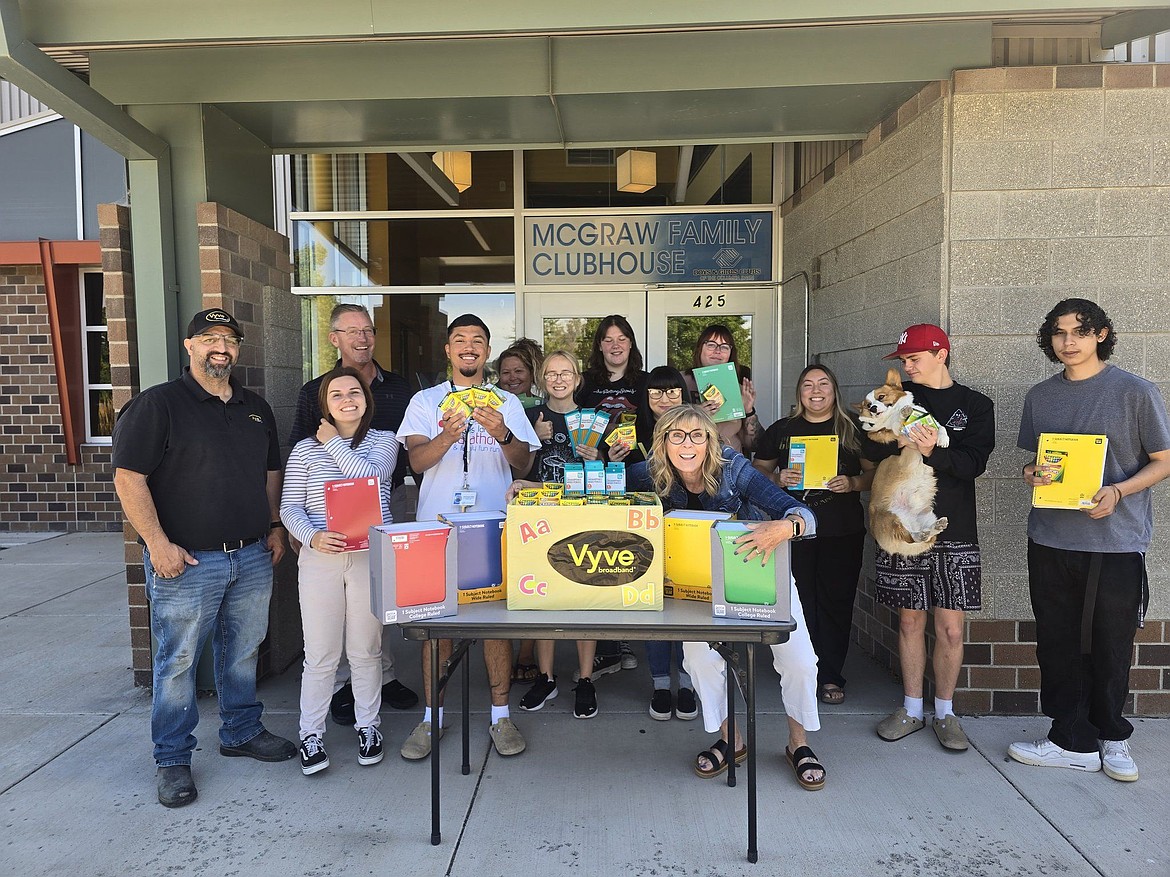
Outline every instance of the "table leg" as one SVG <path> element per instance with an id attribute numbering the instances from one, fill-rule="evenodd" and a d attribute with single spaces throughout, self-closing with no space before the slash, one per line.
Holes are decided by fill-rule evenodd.
<path id="1" fill-rule="evenodd" d="M 735 752 L 736 727 L 735 708 L 735 689 L 738 683 L 737 678 L 736 658 L 735 645 L 726 642 L 723 646 L 726 668 L 728 728 L 728 743 L 726 751 L 728 770 L 728 786 L 733 787 L 737 786 Z"/>
<path id="2" fill-rule="evenodd" d="M 748 861 L 755 864 L 758 860 L 757 833 L 757 799 L 756 776 L 757 758 L 755 696 L 755 644 L 748 642 L 746 649 L 746 693 L 745 691 L 748 754 L 747 763 L 748 809 Z"/>
<path id="3" fill-rule="evenodd" d="M 432 743 L 431 756 L 431 809 L 432 821 L 431 844 L 436 846 L 441 843 L 440 819 L 440 741 L 441 735 L 440 706 L 440 696 L 439 649 L 437 640 L 430 640 L 431 652 L 431 692 L 432 720 L 431 739 Z"/>
<path id="4" fill-rule="evenodd" d="M 467 776 L 471 773 L 469 750 L 470 726 L 469 710 L 470 666 L 470 661 L 466 653 L 463 657 L 462 688 L 461 700 L 462 706 L 462 727 L 463 731 L 462 750 L 462 763 L 461 767 L 462 775 Z"/>

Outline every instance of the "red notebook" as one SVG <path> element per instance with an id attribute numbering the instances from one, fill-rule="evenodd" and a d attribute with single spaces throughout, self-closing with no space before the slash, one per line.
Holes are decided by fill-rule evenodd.
<path id="1" fill-rule="evenodd" d="M 383 524 L 381 507 L 379 479 L 375 477 L 350 480 L 338 480 L 324 483 L 324 492 L 327 528 L 331 531 L 343 533 L 346 537 L 345 551 L 369 550 L 369 527 Z"/>

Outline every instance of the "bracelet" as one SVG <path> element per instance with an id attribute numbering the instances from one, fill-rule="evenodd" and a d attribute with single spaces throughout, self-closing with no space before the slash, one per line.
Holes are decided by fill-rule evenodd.
<path id="1" fill-rule="evenodd" d="M 281 529 L 285 529 L 283 524 L 279 519 L 274 521 L 270 522 L 269 529 L 272 530 Z"/>
<path id="2" fill-rule="evenodd" d="M 755 416 L 756 412 L 754 408 L 750 411 L 746 411 L 744 415 L 745 419 L 750 417 Z"/>
<path id="3" fill-rule="evenodd" d="M 1117 504 L 1123 499 L 1123 494 L 1119 487 L 1115 484 L 1110 485 L 1117 493 Z"/>

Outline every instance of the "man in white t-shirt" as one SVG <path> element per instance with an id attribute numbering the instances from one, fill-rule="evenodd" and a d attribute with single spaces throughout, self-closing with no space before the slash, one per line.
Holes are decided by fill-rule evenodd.
<path id="1" fill-rule="evenodd" d="M 397 435 L 407 448 L 412 469 L 422 474 L 417 513 L 418 521 L 434 520 L 444 512 L 504 510 L 506 491 L 512 480 L 528 472 L 540 443 L 517 397 L 497 388 L 492 388 L 504 400 L 501 408 L 476 407 L 469 416 L 456 412 L 444 414 L 438 406 L 451 391 L 484 385 L 484 370 L 490 356 L 490 330 L 479 317 L 466 313 L 450 322 L 445 350 L 451 365 L 452 379 L 415 394 L 408 406 Z M 518 755 L 527 745 L 508 714 L 512 651 L 509 640 L 483 640 L 484 654 L 492 701 L 490 736 L 499 755 Z M 407 760 L 421 760 L 430 754 L 432 719 L 430 642 L 423 646 L 423 687 L 428 703 L 423 718 L 403 744 L 400 755 Z M 452 649 L 451 640 L 439 640 L 440 661 L 446 660 Z M 442 735 L 443 707 L 438 705 L 438 726 Z"/>

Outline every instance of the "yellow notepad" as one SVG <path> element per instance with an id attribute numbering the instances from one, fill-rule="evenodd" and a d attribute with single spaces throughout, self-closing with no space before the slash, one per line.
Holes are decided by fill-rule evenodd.
<path id="1" fill-rule="evenodd" d="M 1046 471 L 1052 475 L 1052 483 L 1034 488 L 1032 506 L 1038 508 L 1075 509 L 1092 508 L 1095 504 L 1091 498 L 1101 489 L 1108 441 L 1106 435 L 1042 433 L 1039 437 L 1036 465 L 1038 474 Z"/>
<path id="2" fill-rule="evenodd" d="M 822 435 L 818 436 L 794 436 L 789 441 L 789 468 L 801 471 L 803 480 L 794 489 L 826 489 L 828 482 L 837 475 L 839 442 L 837 435 Z"/>

